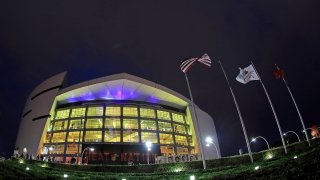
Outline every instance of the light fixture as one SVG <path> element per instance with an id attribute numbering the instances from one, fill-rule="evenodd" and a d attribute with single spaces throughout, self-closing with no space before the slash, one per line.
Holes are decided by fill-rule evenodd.
<path id="1" fill-rule="evenodd" d="M 193 175 L 191 175 L 190 178 L 190 180 L 195 180 L 195 176 Z"/>
<path id="2" fill-rule="evenodd" d="M 26 167 L 26 170 L 29 171 L 31 169 L 28 167 Z"/>
<path id="3" fill-rule="evenodd" d="M 261 167 L 257 166 L 253 169 L 257 170 Z"/>
<path id="4" fill-rule="evenodd" d="M 292 158 L 296 159 L 299 157 L 295 156 Z"/>
<path id="5" fill-rule="evenodd" d="M 92 153 L 95 149 L 94 148 L 90 148 L 90 150 Z"/>
<path id="6" fill-rule="evenodd" d="M 68 178 L 68 174 L 64 174 L 63 176 L 64 178 Z"/>

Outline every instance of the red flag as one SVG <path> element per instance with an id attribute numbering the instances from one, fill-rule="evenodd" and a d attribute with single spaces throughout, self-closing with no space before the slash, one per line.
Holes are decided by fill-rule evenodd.
<path id="1" fill-rule="evenodd" d="M 277 66 L 275 67 L 278 69 L 271 74 L 277 79 L 282 78 L 284 78 L 284 71 Z"/>

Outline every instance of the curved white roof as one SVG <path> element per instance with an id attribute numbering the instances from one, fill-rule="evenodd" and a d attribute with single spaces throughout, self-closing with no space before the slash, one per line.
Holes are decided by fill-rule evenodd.
<path id="1" fill-rule="evenodd" d="M 71 86 L 61 90 L 58 94 L 57 101 L 62 104 L 82 101 L 97 100 L 129 100 L 147 102 L 161 104 L 180 109 L 185 109 L 188 104 L 189 104 L 190 100 L 180 94 L 161 85 L 126 73 L 121 73 L 113 75 L 99 78 L 88 81 Z"/>

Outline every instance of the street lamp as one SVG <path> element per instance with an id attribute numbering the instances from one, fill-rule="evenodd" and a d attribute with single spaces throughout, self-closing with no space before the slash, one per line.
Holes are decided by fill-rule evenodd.
<path id="1" fill-rule="evenodd" d="M 255 142 L 256 140 L 256 139 L 260 138 L 264 140 L 265 141 L 267 145 L 269 150 L 270 150 L 270 147 L 268 142 L 265 138 L 261 136 L 259 136 L 252 138 L 252 141 L 250 142 Z"/>
<path id="2" fill-rule="evenodd" d="M 297 137 L 299 142 L 301 142 L 299 137 L 297 133 L 293 131 L 288 131 L 283 134 L 285 136 L 289 133 L 294 133 Z"/>
<path id="3" fill-rule="evenodd" d="M 152 142 L 150 141 L 146 141 L 145 144 L 147 148 L 147 162 L 149 165 L 149 151 L 151 151 Z"/>
<path id="4" fill-rule="evenodd" d="M 214 143 L 212 138 L 211 137 L 207 137 L 206 140 L 206 146 L 209 147 L 211 143 L 212 145 L 213 143 L 213 145 L 215 148 L 218 158 L 220 158 L 220 154 L 218 153 L 218 149 L 215 143 Z"/>
<path id="5" fill-rule="evenodd" d="M 91 152 L 93 152 L 95 149 L 92 147 L 86 147 L 83 151 L 81 155 L 81 161 L 82 163 L 83 156 L 85 151 L 88 150 Z"/>

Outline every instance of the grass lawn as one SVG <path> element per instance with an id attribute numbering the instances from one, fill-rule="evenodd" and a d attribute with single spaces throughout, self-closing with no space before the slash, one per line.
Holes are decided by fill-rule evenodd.
<path id="1" fill-rule="evenodd" d="M 192 174 L 197 179 L 291 179 L 320 179 L 320 146 L 318 142 L 314 142 L 313 147 L 306 147 L 301 148 L 303 143 L 297 143 L 289 147 L 290 151 L 284 156 L 282 148 L 275 148 L 269 151 L 265 151 L 254 154 L 255 163 L 251 164 L 248 156 L 236 156 L 206 161 L 208 169 L 203 171 L 201 161 L 171 164 L 149 165 L 123 166 L 92 165 L 84 166 L 67 165 L 63 164 L 47 163 L 37 161 L 15 160 L 7 160 L 0 162 L 0 179 L 125 179 L 129 180 L 134 179 L 181 179 L 188 180 Z M 269 154 L 272 154 L 272 158 L 268 160 Z M 65 173 L 68 177 L 64 178 Z M 255 170 L 258 165 L 259 169 Z"/>

